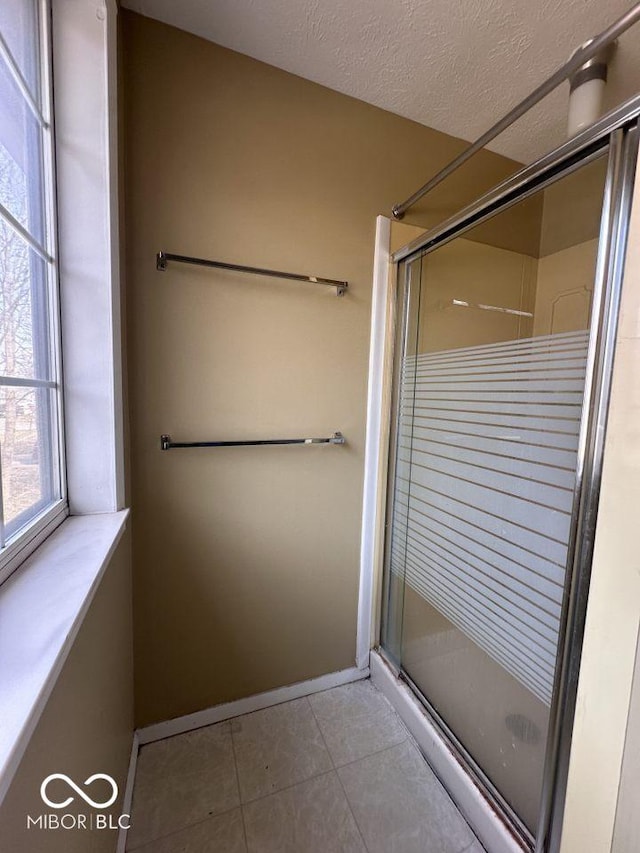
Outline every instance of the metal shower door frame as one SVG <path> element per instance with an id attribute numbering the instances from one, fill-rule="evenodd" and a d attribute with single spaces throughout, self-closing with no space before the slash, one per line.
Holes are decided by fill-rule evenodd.
<path id="1" fill-rule="evenodd" d="M 598 157 L 608 148 L 608 161 L 599 238 L 584 395 L 565 585 L 538 826 L 535 838 L 416 685 L 392 657 L 389 662 L 422 702 L 434 723 L 507 821 L 524 848 L 540 853 L 559 853 L 578 681 L 593 552 L 622 281 L 638 149 L 640 96 L 634 97 L 564 144 L 507 180 L 455 216 L 396 252 L 392 258 L 398 283 L 401 261 L 406 272 L 414 261 Z M 385 528 L 385 594 L 387 590 L 389 533 L 395 481 L 395 460 L 390 451 Z M 399 385 L 394 383 L 390 447 L 392 451 L 397 431 Z M 394 362 L 405 347 L 403 339 L 394 341 Z M 406 306 L 395 306 L 401 315 Z M 395 328 L 406 327 L 406 320 Z"/>

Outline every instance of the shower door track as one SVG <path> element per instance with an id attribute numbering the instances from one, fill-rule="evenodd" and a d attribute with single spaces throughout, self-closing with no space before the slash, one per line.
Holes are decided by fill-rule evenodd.
<path id="1" fill-rule="evenodd" d="M 472 778 L 494 808 L 495 813 L 505 816 L 504 823 L 523 849 L 533 849 L 535 840 L 525 825 L 466 748 L 440 715 L 414 680 L 386 654 L 384 648 L 380 647 L 377 651 L 399 680 L 406 684 L 426 713 L 430 721 L 456 757 L 458 762 Z"/>
<path id="2" fill-rule="evenodd" d="M 407 683 L 437 728 L 524 848 L 539 853 L 559 853 L 574 718 L 602 468 L 602 461 L 624 261 L 638 148 L 640 94 L 610 112 L 595 124 L 507 180 L 451 218 L 399 250 L 391 258 L 397 269 L 398 263 L 428 253 L 523 199 L 609 150 L 594 288 L 594 301 L 589 340 L 583 421 L 581 425 L 566 582 L 562 612 L 539 820 L 535 838 L 402 667 L 384 655 L 395 672 Z M 394 463 L 389 464 L 386 519 L 393 513 Z M 393 393 L 391 448 L 396 439 L 398 386 Z M 385 537 L 385 567 L 389 566 L 388 556 L 389 536 Z"/>

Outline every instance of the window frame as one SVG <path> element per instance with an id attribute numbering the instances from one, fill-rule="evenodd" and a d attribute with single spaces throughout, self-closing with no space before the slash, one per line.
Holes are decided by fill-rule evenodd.
<path id="1" fill-rule="evenodd" d="M 61 344 L 64 366 L 62 389 L 65 403 L 65 464 L 69 513 L 67 520 L 53 519 L 16 556 L 11 577 L 0 586 L 0 621 L 4 625 L 2 654 L 17 665 L 0 669 L 0 717 L 7 722 L 0 740 L 0 803 L 5 796 L 92 601 L 127 524 L 125 462 L 126 418 L 124 404 L 123 308 L 121 301 L 118 128 L 118 0 L 67 0 L 51 3 L 51 48 L 54 89 L 55 150 Z M 20 655 L 20 646 L 43 650 L 42 655 Z"/>
<path id="2" fill-rule="evenodd" d="M 6 215 L 1 217 L 35 253 L 44 260 L 45 270 L 44 285 L 48 332 L 47 353 L 50 375 L 48 381 L 27 379 L 19 384 L 35 389 L 48 387 L 55 403 L 49 407 L 47 452 L 52 456 L 48 460 L 46 475 L 51 478 L 54 501 L 43 498 L 40 510 L 32 516 L 33 506 L 24 512 L 24 523 L 20 524 L 21 514 L 11 522 L 8 543 L 0 543 L 0 585 L 20 565 L 69 514 L 66 474 L 60 297 L 57 208 L 52 51 L 52 13 L 50 0 L 36 0 L 35 7 L 38 47 L 37 72 L 40 91 L 40 104 L 31 91 L 6 43 L 0 44 L 0 50 L 9 73 L 19 90 L 27 109 L 36 117 L 41 140 L 43 237 L 45 246 L 40 246 L 30 233 Z M 4 510 L 0 502 L 0 517 Z"/>

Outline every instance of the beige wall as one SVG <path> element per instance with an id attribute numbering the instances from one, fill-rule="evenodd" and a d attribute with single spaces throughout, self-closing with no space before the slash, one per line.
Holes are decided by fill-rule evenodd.
<path id="1" fill-rule="evenodd" d="M 604 186 L 608 159 L 606 154 L 548 187 L 544 193 L 544 201 L 540 240 L 540 256 L 553 254 L 572 246 L 597 238 L 599 232 Z"/>
<path id="2" fill-rule="evenodd" d="M 592 301 L 603 195 L 607 164 L 607 157 L 601 157 L 545 189 L 540 235 L 540 246 L 537 275 L 534 328 L 534 335 L 558 334 L 588 328 Z"/>
<path id="3" fill-rule="evenodd" d="M 640 643 L 636 653 L 632 694 L 629 714 L 616 812 L 612 853 L 636 853 L 640 848 L 640 812 L 638 808 L 638 800 L 640 789 Z"/>
<path id="4" fill-rule="evenodd" d="M 117 835 L 115 831 L 52 830 L 26 829 L 26 817 L 53 811 L 44 805 L 39 794 L 41 782 L 51 773 L 65 773 L 79 784 L 98 771 L 113 776 L 120 789 L 119 799 L 107 813 L 120 814 L 133 738 L 133 695 L 130 539 L 126 531 L 109 564 L 7 794 L 0 809 L 0 850 L 8 853 L 114 853 Z M 72 803 L 63 813 L 86 813 L 87 807 L 82 803 Z M 53 783 L 50 793 L 63 799 L 70 793 L 64 786 L 54 792 Z M 97 787 L 92 792 L 96 797 L 103 794 Z"/>
<path id="5" fill-rule="evenodd" d="M 637 532 L 640 501 L 640 384 L 637 377 L 640 364 L 640 245 L 636 237 L 640 232 L 640 183 L 636 182 L 633 209 L 629 232 L 632 236 L 627 254 L 614 365 L 612 392 L 604 454 L 604 464 L 589 599 L 573 736 L 561 853 L 609 853 L 612 844 L 640 621 L 640 555 Z M 634 853 L 634 848 L 617 847 L 616 852 Z M 633 800 L 637 812 L 637 789 Z M 638 726 L 637 717 L 632 717 L 632 724 Z"/>
<path id="6" fill-rule="evenodd" d="M 419 226 L 409 224 L 403 221 L 398 221 L 392 220 L 390 226 L 390 236 L 389 240 L 390 244 L 389 248 L 392 253 L 397 251 L 424 234 L 424 229 Z"/>
<path id="7" fill-rule="evenodd" d="M 461 149 L 462 142 L 127 11 L 123 14 L 126 139 L 127 270 L 135 579 L 137 720 L 146 724 L 354 665 L 370 307 L 375 220 Z M 158 249 L 349 280 L 351 290 L 342 300 L 322 288 L 176 266 L 158 274 L 153 260 Z M 514 169 L 514 163 L 485 153 L 461 175 L 433 195 L 421 213 L 424 223 L 438 220 Z M 246 438 L 329 434 L 338 428 L 347 435 L 347 447 L 266 448 L 159 452 L 159 434 L 169 432 L 177 439 Z"/>

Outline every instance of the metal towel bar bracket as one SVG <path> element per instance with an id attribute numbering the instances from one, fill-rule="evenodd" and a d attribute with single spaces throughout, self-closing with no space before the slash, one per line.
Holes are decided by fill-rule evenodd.
<path id="1" fill-rule="evenodd" d="M 210 447 L 260 446 L 269 445 L 300 445 L 325 444 L 342 445 L 346 443 L 345 439 L 342 433 L 338 431 L 333 433 L 331 437 L 323 438 L 305 438 L 258 440 L 236 441 L 215 441 L 193 442 L 174 442 L 169 435 L 165 434 L 161 435 L 161 451 L 179 448 Z"/>
<path id="2" fill-rule="evenodd" d="M 258 268 L 219 261 L 179 255 L 160 251 L 156 257 L 156 268 L 160 271 L 166 271 L 168 261 L 203 266 L 237 272 L 242 272 L 252 274 L 327 286 L 336 287 L 336 296 L 343 296 L 348 288 L 348 282 L 321 277 L 280 271 L 263 268 Z"/>

